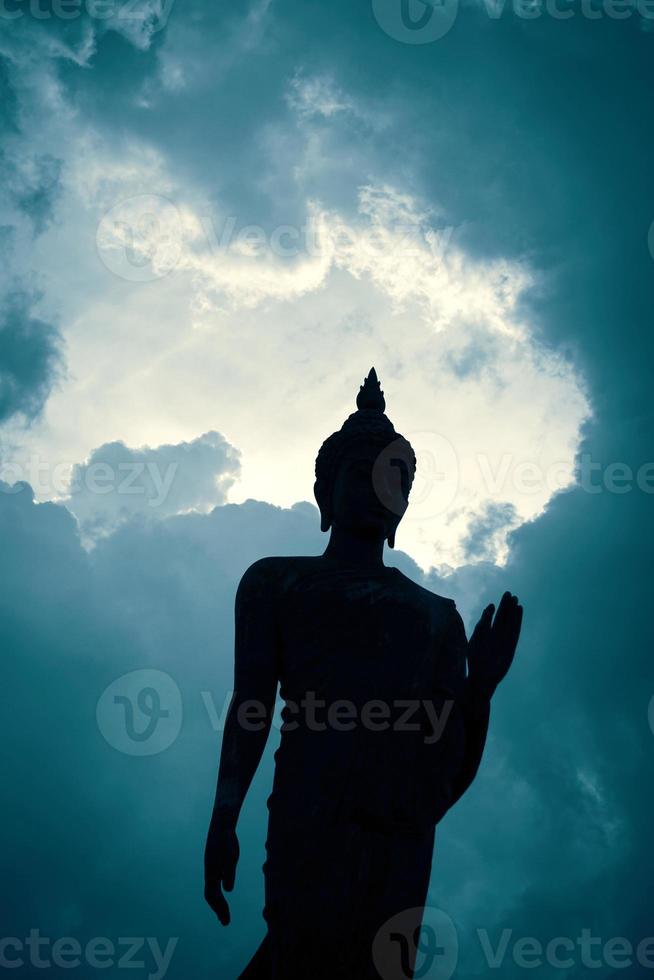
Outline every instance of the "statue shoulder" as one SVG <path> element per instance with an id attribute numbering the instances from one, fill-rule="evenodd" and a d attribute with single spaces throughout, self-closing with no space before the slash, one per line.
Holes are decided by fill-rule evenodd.
<path id="1" fill-rule="evenodd" d="M 269 557 L 265 557 L 257 560 L 250 565 L 243 574 L 239 582 L 236 596 L 241 597 L 254 594 L 268 588 L 276 582 L 278 574 L 276 563 L 277 559 Z"/>
<path id="2" fill-rule="evenodd" d="M 456 610 L 456 605 L 454 600 L 450 598 L 442 596 L 419 584 L 398 569 L 396 569 L 399 579 L 407 590 L 415 596 L 421 598 L 426 603 L 436 609 L 444 611 L 452 611 Z"/>
<path id="3" fill-rule="evenodd" d="M 434 622 L 445 628 L 458 624 L 461 618 L 456 606 L 455 600 L 436 593 L 412 580 L 398 570 L 401 583 L 403 588 L 412 601 L 418 603 L 425 608 Z"/>
<path id="4" fill-rule="evenodd" d="M 240 593 L 280 587 L 301 562 L 307 560 L 293 556 L 267 556 L 257 560 L 248 567 L 241 577 L 238 588 Z"/>

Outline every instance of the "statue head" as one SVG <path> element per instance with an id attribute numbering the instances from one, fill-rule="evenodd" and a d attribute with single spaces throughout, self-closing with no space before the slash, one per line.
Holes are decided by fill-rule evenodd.
<path id="1" fill-rule="evenodd" d="M 385 398 L 373 366 L 361 387 L 356 400 L 357 410 L 347 418 L 340 430 L 329 436 L 321 447 L 316 460 L 314 492 L 321 516 L 321 530 L 326 531 L 333 525 L 358 534 L 383 537 L 393 547 L 397 527 L 406 510 L 416 465 L 415 455 L 409 442 L 397 432 L 385 413 Z"/>

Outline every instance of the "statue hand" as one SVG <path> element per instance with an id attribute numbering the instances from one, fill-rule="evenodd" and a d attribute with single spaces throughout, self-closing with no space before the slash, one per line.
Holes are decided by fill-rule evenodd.
<path id="1" fill-rule="evenodd" d="M 204 858 L 205 872 L 205 882 L 204 895 L 205 899 L 216 915 L 223 926 L 228 926 L 231 920 L 229 907 L 222 891 L 231 892 L 234 888 L 236 869 L 240 853 L 239 843 L 235 830 L 230 826 L 215 825 L 212 820 L 207 839 Z"/>
<path id="2" fill-rule="evenodd" d="M 491 697 L 499 683 L 504 679 L 513 661 L 520 633 L 523 611 L 522 606 L 518 604 L 517 597 L 506 591 L 502 597 L 494 619 L 495 608 L 493 604 L 487 606 L 475 628 L 468 644 L 468 676 L 473 688 L 487 697 Z"/>

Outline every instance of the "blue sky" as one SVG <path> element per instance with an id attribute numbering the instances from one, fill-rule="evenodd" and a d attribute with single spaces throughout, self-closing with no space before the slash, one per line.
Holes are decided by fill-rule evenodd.
<path id="1" fill-rule="evenodd" d="M 422 0 L 410 0 L 408 11 L 438 37 L 402 25 L 400 3 L 255 3 L 238 7 L 178 0 L 162 9 L 148 1 L 103 19 L 94 7 L 14 4 L 0 18 L 2 188 L 0 195 L 0 520 L 3 530 L 1 630 L 7 668 L 5 754 L 11 777 L 4 812 L 14 848 L 2 860 L 10 885 L 5 934 L 91 937 L 178 937 L 167 976 L 237 976 L 261 932 L 261 869 L 270 752 L 245 813 L 231 930 L 220 932 L 202 902 L 200 864 L 219 744 L 216 721 L 231 685 L 232 597 L 242 570 L 265 553 L 318 553 L 324 545 L 311 495 L 314 457 L 322 440 L 341 424 L 371 363 L 378 369 L 392 420 L 418 449 L 419 477 L 391 559 L 417 580 L 456 600 L 469 630 L 483 604 L 510 586 L 527 609 L 518 662 L 496 700 L 489 750 L 477 783 L 441 828 L 429 900 L 453 918 L 459 933 L 459 976 L 473 976 L 483 966 L 477 929 L 548 941 L 593 929 L 604 941 L 625 936 L 636 946 L 651 933 L 644 894 L 651 857 L 649 789 L 654 738 L 650 724 L 652 496 L 651 312 L 654 296 L 651 102 L 653 33 L 646 5 L 504 5 L 450 1 L 428 19 Z M 125 673 L 144 669 L 168 674 L 181 697 L 172 744 L 148 757 L 133 757 L 105 740 L 95 711 L 105 688 Z M 602 953 L 602 971 L 585 966 L 578 948 L 567 976 L 609 975 L 611 954 Z M 523 975 L 509 948 L 501 976 Z M 562 976 L 550 962 L 539 975 Z M 632 975 L 650 975 L 636 960 Z"/>

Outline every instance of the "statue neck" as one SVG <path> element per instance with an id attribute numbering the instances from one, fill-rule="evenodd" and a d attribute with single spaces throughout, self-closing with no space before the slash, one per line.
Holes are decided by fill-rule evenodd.
<path id="1" fill-rule="evenodd" d="M 358 535 L 349 530 L 345 531 L 333 526 L 331 530 L 330 537 L 324 556 L 349 564 L 384 568 L 383 558 L 384 539 Z"/>

